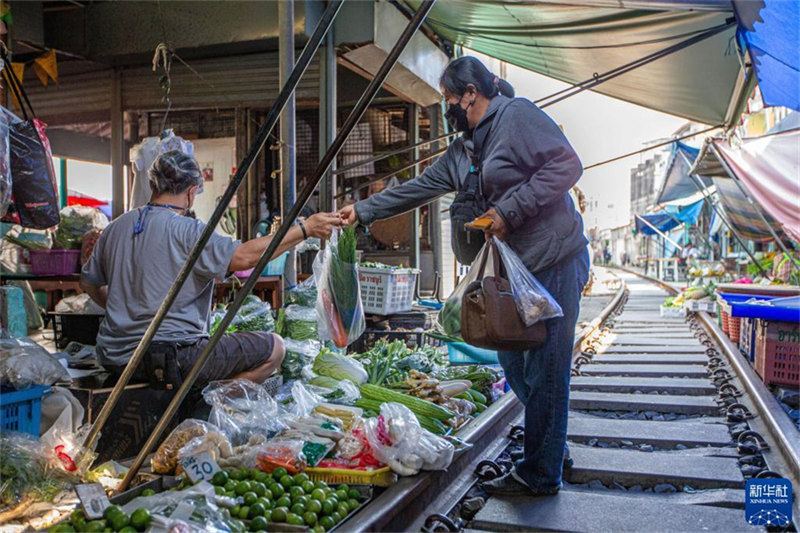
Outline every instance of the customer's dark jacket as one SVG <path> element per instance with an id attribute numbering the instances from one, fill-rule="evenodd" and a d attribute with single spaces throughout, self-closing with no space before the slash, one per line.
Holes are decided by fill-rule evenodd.
<path id="1" fill-rule="evenodd" d="M 490 102 L 487 113 L 477 128 L 492 126 L 483 150 L 482 179 L 483 195 L 504 219 L 508 227 L 507 241 L 533 273 L 546 269 L 586 247 L 588 243 L 583 234 L 583 223 L 568 192 L 583 174 L 581 162 L 558 126 L 542 111 L 528 100 L 519 98 L 511 100 L 503 96 L 496 96 Z M 464 136 L 453 142 L 443 156 L 416 178 L 357 203 L 355 207 L 359 220 L 366 225 L 422 206 L 448 193 L 458 190 L 469 169 L 472 141 Z M 503 109 L 493 124 L 488 120 L 499 108 Z"/>

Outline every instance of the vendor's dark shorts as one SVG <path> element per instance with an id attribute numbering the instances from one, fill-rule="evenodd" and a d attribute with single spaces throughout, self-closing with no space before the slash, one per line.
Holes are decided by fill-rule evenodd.
<path id="1" fill-rule="evenodd" d="M 272 333 L 264 332 L 238 332 L 223 335 L 213 350 L 211 355 L 198 377 L 195 386 L 202 387 L 210 381 L 227 379 L 246 371 L 252 370 L 266 363 L 272 355 L 275 345 L 275 338 Z M 181 376 L 185 378 L 209 342 L 209 339 L 203 339 L 194 344 L 179 346 L 177 353 L 177 361 Z M 146 366 L 143 361 L 134 375 L 134 380 L 145 382 L 150 381 L 145 371 Z M 107 370 L 113 374 L 120 375 L 124 369 L 123 365 L 118 367 L 105 366 Z"/>
<path id="2" fill-rule="evenodd" d="M 266 363 L 271 357 L 275 344 L 273 333 L 263 332 L 237 332 L 223 335 L 213 350 L 211 355 L 198 377 L 197 383 L 207 383 L 211 381 L 226 379 L 246 371 L 252 370 Z M 178 352 L 178 363 L 181 374 L 184 379 L 209 343 L 209 339 L 202 339 L 194 345 L 179 347 Z"/>

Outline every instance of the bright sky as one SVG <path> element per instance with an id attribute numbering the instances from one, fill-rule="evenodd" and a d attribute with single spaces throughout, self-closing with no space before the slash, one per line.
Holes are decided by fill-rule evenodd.
<path id="1" fill-rule="evenodd" d="M 681 118 L 651 110 L 589 91 L 585 91 L 547 108 L 546 112 L 559 124 L 563 126 L 566 135 L 580 157 L 585 166 L 644 148 L 647 142 L 668 137 L 687 121 Z M 627 224 L 630 219 L 630 170 L 655 152 L 641 154 L 586 171 L 578 185 L 587 195 L 587 200 L 598 200 L 598 209 L 585 215 L 586 231 L 592 227 L 609 228 Z M 535 100 L 566 88 L 567 84 L 508 64 L 506 79 L 514 86 L 517 96 Z M 481 58 L 495 74 L 499 74 L 499 62 L 470 50 L 469 54 Z"/>

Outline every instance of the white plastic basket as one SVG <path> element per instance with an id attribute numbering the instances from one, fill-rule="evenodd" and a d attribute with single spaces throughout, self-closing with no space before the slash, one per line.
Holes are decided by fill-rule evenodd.
<path id="1" fill-rule="evenodd" d="M 420 271 L 415 269 L 390 269 L 358 267 L 361 299 L 364 311 L 368 313 L 383 315 L 388 315 L 409 310 L 412 306 L 417 277 Z"/>
<path id="2" fill-rule="evenodd" d="M 704 311 L 712 314 L 716 314 L 717 310 L 717 303 L 712 300 L 688 300 L 685 304 L 686 309 L 693 312 Z"/>
<path id="3" fill-rule="evenodd" d="M 683 307 L 669 307 L 662 305 L 660 308 L 660 316 L 666 318 L 680 318 L 686 316 L 686 309 Z"/>

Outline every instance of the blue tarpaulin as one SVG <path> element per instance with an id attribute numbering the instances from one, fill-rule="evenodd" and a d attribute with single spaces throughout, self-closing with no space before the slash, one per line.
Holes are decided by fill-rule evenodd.
<path id="1" fill-rule="evenodd" d="M 662 204 L 677 201 L 698 194 L 698 189 L 690 175 L 690 171 L 700 150 L 680 142 L 674 142 L 672 147 L 665 178 L 657 197 L 656 204 Z M 697 176 L 704 187 L 710 186 L 712 181 L 708 178 Z"/>
<path id="2" fill-rule="evenodd" d="M 656 235 L 659 233 L 647 224 L 648 223 L 660 231 L 665 233 L 675 228 L 683 223 L 693 223 L 697 221 L 702 209 L 703 201 L 700 201 L 685 207 L 671 206 L 665 206 L 665 212 L 643 215 L 637 215 L 636 220 L 636 227 L 639 232 L 648 235 Z"/>
<path id="3" fill-rule="evenodd" d="M 800 2 L 793 0 L 734 0 L 733 4 L 738 23 L 738 38 L 745 43 L 750 56 L 754 64 L 764 103 L 773 106 L 783 106 L 800 111 L 800 41 Z"/>

